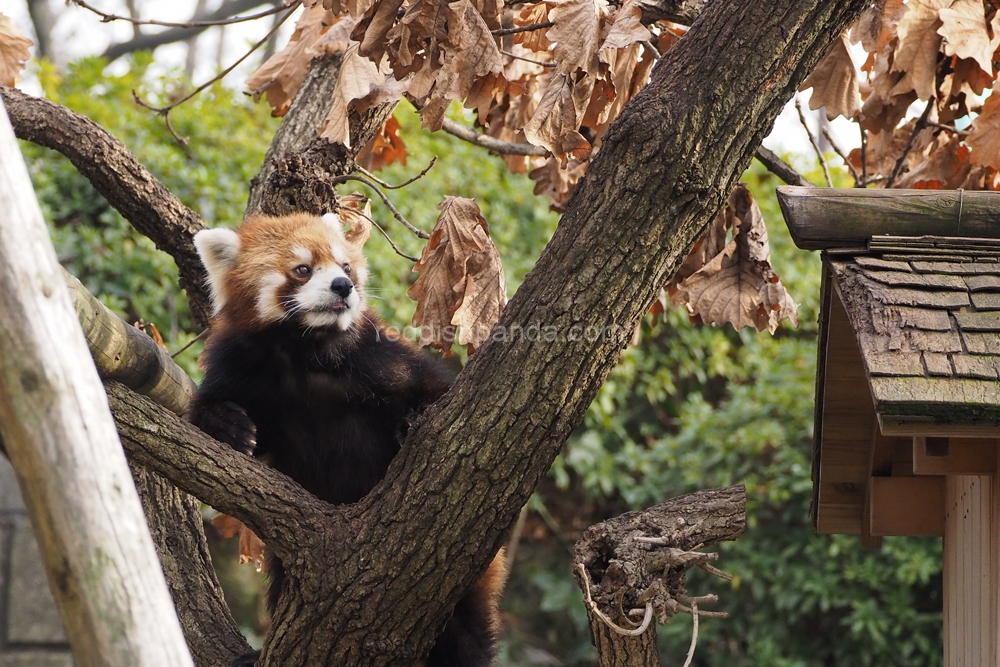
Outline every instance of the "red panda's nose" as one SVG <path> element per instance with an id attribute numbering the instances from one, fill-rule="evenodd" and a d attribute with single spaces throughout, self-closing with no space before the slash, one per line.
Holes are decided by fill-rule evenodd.
<path id="1" fill-rule="evenodd" d="M 331 284 L 331 290 L 343 299 L 346 299 L 351 293 L 353 289 L 353 284 L 347 277 L 336 277 Z"/>

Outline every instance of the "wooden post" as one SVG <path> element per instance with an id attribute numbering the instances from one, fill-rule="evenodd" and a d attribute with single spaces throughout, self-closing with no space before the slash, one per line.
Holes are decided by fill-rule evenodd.
<path id="1" fill-rule="evenodd" d="M 948 475 L 946 479 L 945 504 L 944 567 L 944 667 L 998 666 L 998 594 L 1000 590 L 1000 577 L 997 572 L 1000 529 L 1000 497 L 992 475 Z"/>
<path id="2" fill-rule="evenodd" d="M 0 429 L 38 540 L 46 571 L 79 667 L 191 667 L 192 663 L 112 419 L 103 388 L 93 364 L 5 110 L 0 103 Z"/>

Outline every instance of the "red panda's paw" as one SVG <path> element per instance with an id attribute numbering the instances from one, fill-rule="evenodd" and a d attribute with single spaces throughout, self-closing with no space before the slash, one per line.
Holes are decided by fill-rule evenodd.
<path id="1" fill-rule="evenodd" d="M 196 403 L 189 417 L 192 423 L 210 436 L 229 445 L 238 451 L 251 456 L 256 446 L 256 427 L 241 407 L 233 402 L 218 402 Z"/>

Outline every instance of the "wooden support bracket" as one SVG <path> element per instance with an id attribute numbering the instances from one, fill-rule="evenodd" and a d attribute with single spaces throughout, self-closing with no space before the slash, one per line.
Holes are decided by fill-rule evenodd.
<path id="1" fill-rule="evenodd" d="M 953 438 L 929 437 L 913 437 L 913 471 L 915 475 L 941 475 L 950 474 L 973 475 L 991 475 L 996 473 L 1000 440 L 993 438 Z"/>

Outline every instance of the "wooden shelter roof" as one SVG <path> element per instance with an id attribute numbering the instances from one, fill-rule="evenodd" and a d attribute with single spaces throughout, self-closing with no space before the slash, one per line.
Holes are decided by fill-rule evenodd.
<path id="1" fill-rule="evenodd" d="M 1000 238 L 1000 193 L 981 193 L 808 189 L 779 187 L 779 199 L 794 240 L 800 247 L 825 250 L 816 398 L 813 513 L 820 533 L 859 533 L 872 543 L 885 534 L 935 534 L 940 525 L 871 526 L 873 518 L 886 517 L 871 510 L 873 501 L 892 503 L 903 487 L 911 505 L 943 490 L 942 478 L 921 475 L 996 467 L 996 450 L 980 447 L 985 438 L 1000 438 Z M 911 509 L 889 518 L 910 520 L 920 515 Z M 945 458 L 934 458 L 933 444 L 942 445 Z M 960 449 L 964 462 L 956 463 Z"/>
<path id="2" fill-rule="evenodd" d="M 832 278 L 831 285 L 844 305 L 859 345 L 883 433 L 919 430 L 924 435 L 929 424 L 970 425 L 1000 425 L 1000 253 L 984 256 L 960 255 L 957 249 L 940 250 L 931 248 L 917 255 L 904 249 L 865 255 L 828 255 L 825 262 Z"/>

